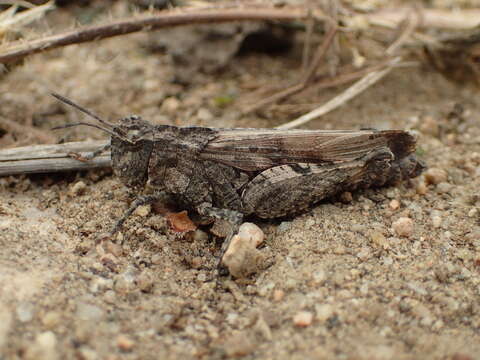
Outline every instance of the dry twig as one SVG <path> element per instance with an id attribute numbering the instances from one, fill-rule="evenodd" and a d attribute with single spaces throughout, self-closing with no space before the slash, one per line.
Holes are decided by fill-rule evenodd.
<path id="1" fill-rule="evenodd" d="M 387 67 L 380 71 L 371 72 L 342 93 L 316 109 L 292 121 L 276 127 L 280 129 L 290 129 L 306 123 L 323 115 L 337 108 L 346 102 L 350 100 L 378 81 L 390 72 L 394 65 L 401 61 L 401 57 L 396 57 L 390 61 Z"/>
<path id="2" fill-rule="evenodd" d="M 279 126 L 280 129 L 290 129 L 306 123 L 323 115 L 339 107 L 359 94 L 369 87 L 377 82 L 390 72 L 394 66 L 401 61 L 401 57 L 396 57 L 390 61 L 385 69 L 372 72 L 366 75 L 342 93 L 316 109 L 292 121 Z M 408 18 L 405 19 L 405 25 L 403 30 L 397 39 L 389 47 L 386 51 L 386 55 L 392 55 L 400 49 L 401 47 L 414 32 L 419 22 L 418 17 L 411 14 Z"/>
<path id="3" fill-rule="evenodd" d="M 77 29 L 72 31 L 13 45 L 3 51 L 0 55 L 0 63 L 9 63 L 17 61 L 29 55 L 64 46 L 81 43 L 147 30 L 154 30 L 183 25 L 243 21 L 290 21 L 308 18 L 308 13 L 304 9 L 294 8 L 243 8 L 236 8 L 205 10 L 193 9 L 195 10 L 168 11 L 160 12 L 152 16 L 119 20 L 108 24 Z M 326 19 L 319 9 L 315 13 L 316 19 Z"/>
<path id="4" fill-rule="evenodd" d="M 337 26 L 332 26 L 329 30 L 320 46 L 318 47 L 317 51 L 306 72 L 299 83 L 272 95 L 246 108 L 243 112 L 245 114 L 255 111 L 264 106 L 277 102 L 295 94 L 303 90 L 313 83 L 315 79 L 315 73 L 320 63 L 333 40 L 333 39 L 337 31 Z"/>
<path id="5" fill-rule="evenodd" d="M 40 145 L 0 150 L 0 176 L 13 175 L 31 173 L 42 173 L 62 171 L 67 171 L 84 170 L 110 166 L 110 153 L 106 153 L 92 159 L 87 162 L 83 162 L 73 158 L 68 154 L 77 153 L 84 156 L 92 152 L 105 145 L 106 141 L 95 141 L 93 142 L 76 142 L 54 145 Z"/>

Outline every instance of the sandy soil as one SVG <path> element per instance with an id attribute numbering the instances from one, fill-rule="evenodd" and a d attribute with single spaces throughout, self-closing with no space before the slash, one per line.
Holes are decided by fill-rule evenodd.
<path id="1" fill-rule="evenodd" d="M 354 193 L 351 203 L 327 201 L 297 218 L 274 222 L 257 222 L 267 236 L 262 252 L 273 265 L 244 280 L 222 279 L 219 286 L 211 280 L 212 268 L 221 244 L 204 229 L 185 236 L 174 233 L 161 215 L 147 208 L 130 218 L 116 242 L 96 243 L 99 234 L 106 232 L 128 206 L 128 193 L 108 170 L 79 173 L 0 178 L 0 359 L 174 359 L 243 357 L 247 359 L 480 359 L 480 192 L 480 102 L 477 90 L 461 88 L 422 66 L 401 68 L 342 108 L 308 125 L 317 129 L 375 127 L 417 130 L 421 156 L 434 171 L 402 186 Z M 104 134 L 82 127 L 51 133 L 51 126 L 81 120 L 81 115 L 62 106 L 47 94 L 51 89 L 66 95 L 106 117 L 114 118 L 136 113 L 153 122 L 191 125 L 269 127 L 278 125 L 338 93 L 340 89 L 318 92 L 289 102 L 297 107 L 277 107 L 261 115 L 240 116 L 237 100 L 260 86 L 296 79 L 300 63 L 297 51 L 274 57 L 258 53 L 232 59 L 226 69 L 213 75 L 195 74 L 189 86 L 171 83 L 176 71 L 169 54 L 150 52 L 147 45 L 153 35 L 141 34 L 72 47 L 32 57 L 0 79 L 0 116 L 40 130 L 42 136 L 15 130 L 2 135 L 1 146 L 46 141 L 98 139 Z M 400 218 L 411 218 L 413 227 L 401 235 L 393 229 Z M 64 9 L 49 17 L 61 24 L 70 24 L 72 15 Z"/>

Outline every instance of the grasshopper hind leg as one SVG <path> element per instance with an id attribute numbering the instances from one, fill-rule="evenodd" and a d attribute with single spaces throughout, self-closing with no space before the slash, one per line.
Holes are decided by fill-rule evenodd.
<path id="1" fill-rule="evenodd" d="M 263 218 L 272 218 L 296 215 L 304 211 L 317 202 L 341 192 L 353 190 L 359 187 L 369 187 L 379 183 L 385 182 L 384 178 L 388 176 L 393 155 L 387 148 L 381 148 L 357 160 L 335 164 L 327 164 L 323 165 L 306 163 L 282 165 L 270 168 L 260 173 L 247 184 L 242 194 L 242 203 L 247 213 L 251 213 Z"/>

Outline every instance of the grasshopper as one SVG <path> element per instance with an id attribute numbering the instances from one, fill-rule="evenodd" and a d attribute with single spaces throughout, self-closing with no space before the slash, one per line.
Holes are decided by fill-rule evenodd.
<path id="1" fill-rule="evenodd" d="M 85 122 L 64 125 L 59 128 L 81 125 L 93 126 L 111 135 L 110 147 L 113 172 L 124 184 L 138 195 L 129 208 L 114 226 L 111 235 L 115 234 L 138 206 L 155 202 L 167 194 L 186 209 L 195 211 L 203 217 L 224 220 L 229 224 L 230 229 L 222 247 L 218 261 L 219 266 L 230 241 L 237 231 L 244 218 L 252 215 L 266 219 L 297 215 L 321 200 L 343 192 L 364 188 L 385 186 L 418 176 L 424 170 L 425 164 L 415 156 L 416 139 L 410 132 L 399 130 L 336 130 L 332 131 L 312 130 L 287 130 L 236 128 L 230 129 L 202 127 L 180 127 L 168 125 L 155 125 L 135 115 L 121 119 L 118 124 L 110 123 L 61 95 L 52 94 L 57 99 L 76 108 L 96 120 L 96 124 Z M 147 184 L 155 190 L 152 195 L 141 195 Z M 98 155 L 105 149 L 100 149 L 91 155 Z"/>

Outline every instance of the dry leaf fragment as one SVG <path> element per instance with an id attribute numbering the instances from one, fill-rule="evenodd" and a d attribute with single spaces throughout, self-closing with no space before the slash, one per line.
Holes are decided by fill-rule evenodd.
<path id="1" fill-rule="evenodd" d="M 173 213 L 168 213 L 166 216 L 167 220 L 171 227 L 174 231 L 183 233 L 184 232 L 188 232 L 196 230 L 196 226 L 191 220 L 188 216 L 187 211 L 181 211 L 183 212 Z"/>

